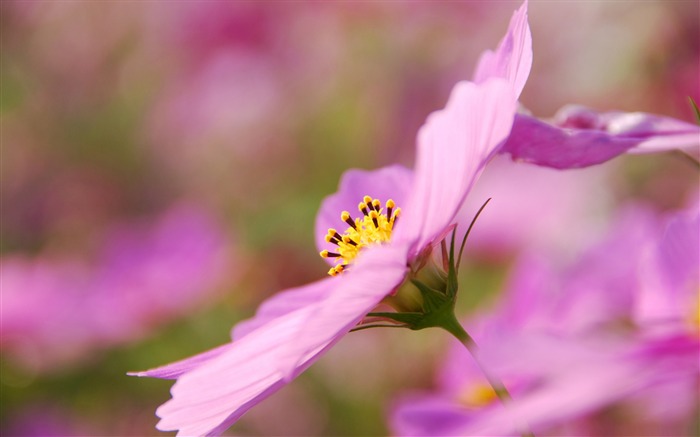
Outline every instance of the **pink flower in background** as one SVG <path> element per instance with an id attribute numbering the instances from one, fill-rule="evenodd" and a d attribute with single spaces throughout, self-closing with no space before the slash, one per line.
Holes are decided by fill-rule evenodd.
<path id="1" fill-rule="evenodd" d="M 698 209 L 694 208 L 674 215 L 667 221 L 663 237 L 658 231 L 658 223 L 648 211 L 636 208 L 627 211 L 604 240 L 587 251 L 570 268 L 560 269 L 540 257 L 529 256 L 522 258 L 511 279 L 501 307 L 477 327 L 477 340 L 482 346 L 482 356 L 492 370 L 502 376 L 513 397 L 510 408 L 502 408 L 477 372 L 470 372 L 470 358 L 461 348 L 452 350 L 446 360 L 436 393 L 410 395 L 398 401 L 391 417 L 392 427 L 398 435 L 430 435 L 437 425 L 441 435 L 517 435 L 518 424 L 526 423 L 537 435 L 579 435 L 595 417 L 574 421 L 609 405 L 631 405 L 635 412 L 625 427 L 618 423 L 619 428 L 633 434 L 644 430 L 635 426 L 640 411 L 645 411 L 650 427 L 655 425 L 665 429 L 683 429 L 698 404 L 696 388 L 700 372 L 697 358 L 700 351 L 697 316 L 698 262 Z M 669 396 L 673 396 L 673 405 L 668 404 Z M 618 422 L 628 416 L 620 415 Z"/>
<path id="2" fill-rule="evenodd" d="M 530 424 L 557 422 L 615 403 L 630 404 L 634 415 L 644 410 L 646 418 L 661 423 L 661 430 L 687 425 L 700 401 L 696 388 L 700 374 L 700 340 L 698 320 L 698 288 L 700 281 L 699 245 L 700 213 L 696 205 L 688 209 L 668 216 L 661 225 L 647 213 L 629 211 L 606 240 L 579 260 L 573 268 L 565 271 L 560 280 L 560 297 L 543 295 L 537 306 L 537 318 L 549 320 L 526 329 L 562 337 L 566 342 L 584 339 L 590 343 L 589 349 L 618 345 L 607 353 L 607 367 L 596 370 L 597 362 L 576 371 L 564 372 L 559 382 L 554 378 L 516 400 L 508 413 L 515 422 L 527 418 Z M 499 432 L 505 416 L 492 415 L 469 432 Z M 581 392 L 568 394 L 562 390 L 568 386 L 574 388 L 573 383 L 565 383 L 565 378 L 582 382 Z M 497 360 L 516 359 L 504 347 Z M 631 419 L 632 433 L 644 431 L 632 426 L 639 419 Z M 511 307 L 529 300 L 527 296 L 523 296 Z M 616 368 L 620 371 L 605 377 L 605 373 Z M 548 307 L 542 303 L 548 300 L 556 302 Z M 521 348 L 518 360 L 527 354 Z M 673 405 L 668 404 L 669 395 L 674 399 Z M 558 408 L 544 409 L 548 403 Z M 558 351 L 554 348 L 548 355 L 555 355 Z M 514 350 L 519 348 L 514 342 L 510 347 Z"/>
<path id="3" fill-rule="evenodd" d="M 653 249 L 644 253 L 640 274 L 640 289 L 634 307 L 633 317 L 639 326 L 662 333 L 676 332 L 692 334 L 700 321 L 700 297 L 697 293 L 699 283 L 698 270 L 700 263 L 700 251 L 698 250 L 700 227 L 699 217 L 700 207 L 697 205 L 680 214 L 673 216 L 669 219 L 662 239 Z"/>
<path id="4" fill-rule="evenodd" d="M 236 278 L 238 269 L 232 269 L 234 255 L 223 231 L 209 215 L 196 207 L 183 204 L 171 208 L 155 223 L 126 223 L 117 225 L 105 235 L 104 241 L 93 260 L 45 255 L 32 259 L 17 255 L 4 256 L 1 263 L 3 277 L 2 346 L 14 358 L 26 364 L 28 368 L 43 371 L 74 362 L 88 352 L 143 337 L 156 326 L 190 310 L 195 303 L 201 302 Z"/>
<path id="5" fill-rule="evenodd" d="M 476 342 L 481 345 L 482 358 L 486 357 L 489 368 L 498 372 L 513 399 L 510 405 L 505 406 L 501 403 L 471 355 L 459 343 L 452 344 L 443 362 L 436 379 L 436 389 L 431 393 L 421 392 L 408 393 L 398 397 L 391 407 L 388 421 L 393 436 L 474 436 L 478 435 L 519 436 L 524 425 L 536 435 L 566 435 L 567 428 L 555 419 L 537 422 L 523 415 L 514 418 L 508 415 L 511 405 L 517 405 L 519 399 L 546 382 L 555 386 L 562 403 L 562 409 L 566 408 L 567 397 L 586 393 L 580 388 L 592 382 L 585 377 L 587 372 L 600 372 L 602 381 L 610 382 L 610 375 L 617 376 L 621 372 L 628 371 L 630 367 L 616 365 L 614 352 L 619 350 L 623 343 L 601 345 L 594 342 L 564 340 L 554 337 L 521 335 L 498 314 L 480 320 L 475 326 L 470 326 L 470 332 L 475 333 Z M 502 421 L 496 430 L 480 427 L 484 417 L 500 417 Z M 553 400 L 541 407 L 543 411 L 556 411 L 560 406 Z M 506 357 L 494 354 L 506 347 L 513 351 Z M 504 357 L 514 362 L 503 362 Z"/>
<path id="6" fill-rule="evenodd" d="M 520 321 L 529 329 L 558 334 L 564 333 L 576 335 L 598 330 L 629 317 L 635 292 L 640 287 L 639 269 L 644 249 L 659 238 L 659 221 L 653 212 L 641 206 L 633 205 L 619 211 L 604 235 L 597 237 L 593 243 L 568 255 L 569 261 L 562 264 L 563 259 L 552 254 L 547 256 L 526 254 L 516 270 L 504 302 L 507 318 Z"/>
<path id="7" fill-rule="evenodd" d="M 480 83 L 460 82 L 454 89 L 445 108 L 432 114 L 419 132 L 416 169 L 414 173 L 398 165 L 370 172 L 351 170 L 344 175 L 338 192 L 324 200 L 317 218 L 317 229 L 328 229 L 353 220 L 340 212 L 355 210 L 359 201 L 376 226 L 389 226 L 381 237 L 384 244 L 371 244 L 356 257 L 344 254 L 349 271 L 311 284 L 283 292 L 265 302 L 254 319 L 234 329 L 235 342 L 187 360 L 136 375 L 178 379 L 171 391 L 173 398 L 158 409 L 160 430 L 179 430 L 180 434 L 212 435 L 221 433 L 250 408 L 279 389 L 313 363 L 323 352 L 334 344 L 404 280 L 409 268 L 418 268 L 433 245 L 442 240 L 468 192 L 488 160 L 510 130 L 518 95 L 531 61 L 529 42 L 514 44 L 502 43 L 496 55 L 487 57 L 492 78 L 480 77 Z M 515 14 L 505 41 L 520 40 L 526 28 L 526 4 Z M 327 241 L 349 243 L 329 230 L 330 238 L 319 240 L 321 250 L 329 247 Z M 365 242 L 358 220 L 346 232 Z M 398 213 L 394 205 L 399 205 L 406 213 L 400 217 L 400 225 L 390 235 Z M 371 193 L 386 202 L 386 209 L 376 200 L 362 198 Z M 499 62 L 495 57 L 502 56 L 507 61 Z"/>

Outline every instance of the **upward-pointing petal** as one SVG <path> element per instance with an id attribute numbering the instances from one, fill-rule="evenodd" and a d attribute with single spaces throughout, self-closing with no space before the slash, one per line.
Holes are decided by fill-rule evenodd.
<path id="1" fill-rule="evenodd" d="M 445 108 L 430 115 L 418 135 L 416 166 L 412 196 L 404 209 L 403 225 L 397 229 L 395 240 L 411 242 L 414 255 L 441 234 L 450 224 L 465 198 L 487 161 L 510 132 L 516 108 L 516 101 L 509 83 L 502 79 L 491 79 L 481 84 L 461 82 L 456 85 Z"/>
<path id="2" fill-rule="evenodd" d="M 512 85 L 515 96 L 519 97 L 524 87 L 530 72 L 533 60 L 531 31 L 527 20 L 527 10 L 528 4 L 526 0 L 518 10 L 512 16 L 507 33 L 501 41 L 496 51 L 487 50 L 481 55 L 473 76 L 474 82 L 481 83 L 491 78 L 497 77 L 506 79 Z"/>

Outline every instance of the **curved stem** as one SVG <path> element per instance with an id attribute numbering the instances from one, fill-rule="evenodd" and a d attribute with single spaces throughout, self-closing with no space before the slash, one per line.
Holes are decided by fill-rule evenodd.
<path id="1" fill-rule="evenodd" d="M 456 317 L 440 326 L 458 339 L 466 348 L 470 353 L 479 367 L 488 382 L 500 400 L 507 408 L 512 399 L 510 394 L 505 386 L 499 378 L 489 372 L 485 365 L 481 360 L 478 346 L 473 339 L 464 329 L 456 319 Z M 520 434 L 524 437 L 534 437 L 534 434 L 530 431 L 526 425 L 522 425 L 523 429 Z"/>

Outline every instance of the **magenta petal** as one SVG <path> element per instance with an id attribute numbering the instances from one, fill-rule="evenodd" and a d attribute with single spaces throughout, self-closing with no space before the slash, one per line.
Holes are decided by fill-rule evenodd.
<path id="1" fill-rule="evenodd" d="M 562 169 L 586 167 L 607 161 L 638 145 L 642 141 L 634 138 L 618 138 L 601 131 L 593 130 L 566 129 L 557 127 L 527 115 L 518 114 L 515 118 L 511 135 L 499 151 L 503 153 L 509 153 L 514 161 L 522 161 L 538 165 Z"/>
<path id="2" fill-rule="evenodd" d="M 402 281 L 407 270 L 406 263 L 407 245 L 388 244 L 366 248 L 351 267 L 351 271 L 332 279 L 333 291 L 322 301 L 310 309 L 307 320 L 297 326 L 293 336 L 295 340 L 284 345 L 279 368 L 287 375 L 293 374 L 294 366 L 301 362 L 304 356 L 344 335 L 354 326 L 386 296 L 394 290 Z"/>
<path id="3" fill-rule="evenodd" d="M 671 289 L 689 292 L 694 288 L 686 285 L 695 280 L 696 287 L 698 280 L 698 271 L 700 264 L 700 212 L 697 205 L 674 215 L 670 219 L 658 248 L 658 258 L 659 268 Z"/>
<path id="4" fill-rule="evenodd" d="M 370 171 L 355 169 L 348 170 L 343 174 L 337 192 L 326 197 L 322 203 L 316 218 L 315 227 L 315 235 L 317 247 L 319 251 L 326 249 L 331 250 L 334 246 L 326 242 L 324 238 L 329 228 L 337 229 L 341 232 L 349 226 L 339 219 L 342 212 L 347 210 L 354 217 L 359 214 L 358 205 L 365 195 L 380 199 L 383 203 L 392 198 L 399 207 L 404 207 L 412 183 L 413 175 L 412 171 L 400 165 L 393 165 Z M 327 259 L 330 264 L 334 264 L 331 259 Z"/>
<path id="5" fill-rule="evenodd" d="M 527 10 L 528 4 L 526 0 L 512 16 L 508 30 L 495 52 L 488 50 L 482 54 L 477 64 L 473 77 L 475 83 L 481 83 L 491 78 L 503 78 L 512 84 L 514 95 L 518 98 L 523 90 L 531 69 L 533 59 L 532 46 L 532 38 L 527 19 Z"/>
<path id="6" fill-rule="evenodd" d="M 641 277 L 640 288 L 635 304 L 635 322 L 647 329 L 681 331 L 688 329 L 688 321 L 697 316 L 700 257 L 700 216 L 697 204 L 687 210 L 673 215 L 668 222 L 663 238 L 656 247 L 649 248 L 639 273 Z"/>
<path id="7" fill-rule="evenodd" d="M 393 435 L 397 437 L 422 436 L 462 436 L 461 430 L 468 426 L 470 422 L 479 411 L 467 408 L 461 405 L 452 399 L 436 395 L 408 395 L 399 399 L 393 407 L 390 416 L 390 427 Z"/>
<path id="8" fill-rule="evenodd" d="M 686 149 L 697 152 L 700 147 L 700 126 L 668 117 L 639 112 L 628 113 L 619 111 L 600 112 L 578 105 L 568 105 L 559 110 L 554 119 L 555 126 L 587 130 L 597 130 L 619 138 L 634 138 L 641 141 L 629 152 L 634 153 L 649 153 L 677 149 Z"/>
<path id="9" fill-rule="evenodd" d="M 301 357 L 288 376 L 278 370 L 282 363 L 280 353 L 288 343 L 307 342 L 296 335 L 300 325 L 306 322 L 314 307 L 309 307 L 286 315 L 271 321 L 237 341 L 233 342 L 227 350 L 199 367 L 181 376 L 171 389 L 172 398 L 156 411 L 161 420 L 158 425 L 159 430 L 179 430 L 179 435 L 218 435 L 231 425 L 249 409 L 284 386 L 289 379 L 295 377 L 309 366 L 329 347 L 339 338 L 332 338 Z"/>
<path id="10" fill-rule="evenodd" d="M 641 113 L 606 112 L 600 113 L 578 106 L 567 106 L 560 110 L 551 124 L 523 114 L 517 115 L 509 138 L 501 149 L 502 153 L 509 153 L 514 160 L 561 169 L 586 167 L 604 162 L 626 152 L 635 153 L 646 153 L 677 149 L 697 150 L 700 145 L 700 127 L 670 118 Z"/>
<path id="11" fill-rule="evenodd" d="M 263 302 L 258 309 L 254 317 L 239 323 L 233 329 L 231 335 L 234 340 L 238 340 L 249 333 L 272 320 L 294 311 L 313 304 L 325 298 L 332 290 L 331 277 L 326 278 L 307 285 L 283 291 L 276 294 Z"/>
<path id="12" fill-rule="evenodd" d="M 445 109 L 432 113 L 418 135 L 416 166 L 413 193 L 409 203 L 404 209 L 403 223 L 397 230 L 394 240 L 412 242 L 414 253 L 429 244 L 451 224 L 465 197 L 491 155 L 510 131 L 515 111 L 516 100 L 508 83 L 501 79 L 492 79 L 479 85 L 469 82 L 460 82 L 454 88 Z"/>
<path id="13" fill-rule="evenodd" d="M 678 338 L 671 338 L 651 344 L 640 344 L 604 342 L 598 340 L 586 344 L 568 339 L 551 338 L 540 346 L 519 340 L 511 345 L 499 345 L 505 354 L 500 356 L 499 362 L 516 371 L 530 370 L 545 377 L 528 392 L 517 396 L 506 410 L 487 412 L 461 431 L 466 435 L 499 435 L 512 431 L 514 423 L 526 423 L 534 429 L 580 416 L 603 407 L 648 387 L 682 380 L 690 385 L 696 381 L 698 369 L 697 361 L 698 347 L 697 340 Z M 496 366 L 493 370 L 503 374 L 503 366 Z"/>
<path id="14" fill-rule="evenodd" d="M 144 371 L 136 372 L 129 372 L 128 376 L 150 377 L 164 379 L 176 379 L 185 373 L 190 371 L 198 367 L 223 353 L 231 348 L 232 344 L 226 344 L 197 355 L 160 367 Z"/>

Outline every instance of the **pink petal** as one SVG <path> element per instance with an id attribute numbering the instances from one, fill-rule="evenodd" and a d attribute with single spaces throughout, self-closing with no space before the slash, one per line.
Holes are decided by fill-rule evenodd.
<path id="1" fill-rule="evenodd" d="M 348 211 L 354 217 L 359 214 L 358 205 L 365 195 L 380 199 L 383 204 L 389 199 L 393 199 L 399 208 L 404 206 L 412 183 L 413 175 L 412 171 L 400 165 L 393 165 L 370 171 L 354 169 L 346 171 L 342 177 L 337 192 L 326 197 L 323 201 L 316 218 L 315 229 L 316 244 L 319 251 L 326 249 L 331 250 L 334 246 L 326 242 L 324 238 L 329 228 L 337 229 L 341 232 L 349 226 L 340 220 L 340 216 L 343 211 Z M 331 265 L 333 260 L 328 259 Z"/>
<path id="2" fill-rule="evenodd" d="M 620 111 L 599 112 L 579 105 L 567 105 L 558 111 L 554 119 L 554 126 L 600 131 L 621 138 L 634 138 L 641 141 L 629 152 L 634 153 L 650 153 L 675 149 L 687 149 L 697 151 L 700 146 L 700 126 L 668 117 L 640 112 L 634 112 L 628 113 Z"/>
<path id="3" fill-rule="evenodd" d="M 408 437 L 413 436 L 464 436 L 460 431 L 469 424 L 480 411 L 468 408 L 460 404 L 453 399 L 438 395 L 419 395 L 407 395 L 399 399 L 391 409 L 390 418 L 390 427 L 394 436 Z"/>
<path id="4" fill-rule="evenodd" d="M 655 153 L 679 149 L 693 152 L 697 155 L 700 148 L 700 130 L 695 131 L 660 134 L 648 137 L 634 148 L 630 149 L 628 153 L 635 154 Z"/>
<path id="5" fill-rule="evenodd" d="M 214 358 L 220 355 L 231 348 L 232 344 L 229 343 L 210 350 L 205 352 L 176 362 L 156 368 L 138 372 L 129 372 L 128 375 L 142 377 L 150 377 L 164 379 L 177 379 L 185 373 L 191 371 Z"/>
<path id="6" fill-rule="evenodd" d="M 367 248 L 361 253 L 349 272 L 332 279 L 333 291 L 325 299 L 309 309 L 307 319 L 294 327 L 293 337 L 295 340 L 284 345 L 279 367 L 285 374 L 294 375 L 294 365 L 298 365 L 309 353 L 320 348 L 345 334 L 353 327 L 386 296 L 394 290 L 402 281 L 406 272 L 406 258 L 408 245 L 391 244 Z"/>
<path id="7" fill-rule="evenodd" d="M 601 408 L 646 388 L 680 380 L 690 384 L 697 380 L 698 370 L 697 360 L 698 344 L 697 340 L 673 338 L 650 344 L 637 344 L 596 340 L 584 343 L 564 338 L 559 339 L 551 338 L 543 343 L 518 341 L 502 348 L 511 350 L 500 356 L 499 362 L 516 371 L 522 371 L 527 368 L 544 376 L 543 380 L 527 393 L 519 394 L 506 410 L 488 412 L 461 431 L 466 435 L 498 435 L 512 431 L 515 423 L 528 424 L 532 429 L 571 419 Z M 494 370 L 502 373 L 498 366 Z"/>
<path id="8" fill-rule="evenodd" d="M 584 167 L 604 162 L 626 152 L 633 153 L 650 153 L 678 149 L 688 150 L 696 153 L 700 152 L 700 127 L 673 118 L 644 113 L 599 112 L 580 106 L 570 105 L 561 109 L 550 123 L 522 114 L 517 114 L 511 135 L 500 151 L 509 153 L 514 160 L 529 162 L 538 165 L 562 169 Z"/>
<path id="9" fill-rule="evenodd" d="M 508 30 L 495 52 L 488 50 L 481 55 L 473 76 L 474 82 L 481 83 L 491 78 L 504 78 L 512 85 L 514 94 L 518 98 L 523 90 L 531 69 L 533 59 L 532 46 L 532 38 L 527 19 L 527 10 L 528 4 L 526 0 L 512 16 Z"/>
<path id="10" fill-rule="evenodd" d="M 694 280 L 697 287 L 698 271 L 700 264 L 700 211 L 697 204 L 686 210 L 675 214 L 670 217 L 663 238 L 658 247 L 658 257 L 659 267 L 672 288 L 679 290 L 690 291 L 692 287 L 685 287 L 690 281 Z"/>
<path id="11" fill-rule="evenodd" d="M 612 136 L 602 131 L 561 128 L 527 115 L 518 114 L 515 118 L 511 135 L 500 150 L 501 153 L 508 153 L 514 161 L 522 161 L 538 165 L 560 169 L 579 168 L 602 163 L 619 155 L 640 144 L 641 139 Z"/>
<path id="12" fill-rule="evenodd" d="M 328 342 L 319 345 L 299 359 L 299 365 L 292 366 L 290 375 L 283 374 L 279 369 L 284 364 L 280 353 L 286 344 L 304 341 L 296 335 L 300 325 L 306 322 L 314 308 L 308 307 L 285 315 L 271 321 L 231 344 L 229 348 L 199 367 L 181 376 L 171 389 L 172 398 L 156 411 L 161 420 L 158 425 L 159 430 L 179 430 L 179 435 L 218 435 L 230 426 L 249 409 L 278 390 L 313 363 L 325 350 L 337 341 L 339 337 L 330 338 Z"/>
<path id="13" fill-rule="evenodd" d="M 277 318 L 297 310 L 316 303 L 326 297 L 329 292 L 333 292 L 333 287 L 336 283 L 329 283 L 333 278 L 328 277 L 310 284 L 280 292 L 264 301 L 258 309 L 254 317 L 239 323 L 233 329 L 231 335 L 234 340 L 238 340 L 249 333 L 257 329 L 263 325 Z"/>
<path id="14" fill-rule="evenodd" d="M 647 329 L 653 328 L 657 331 L 681 331 L 688 330 L 693 310 L 697 315 L 700 256 L 700 216 L 697 204 L 687 210 L 673 215 L 669 220 L 663 237 L 657 246 L 650 247 L 639 269 L 640 281 L 640 288 L 635 302 L 634 315 L 636 322 Z"/>
<path id="15" fill-rule="evenodd" d="M 413 243 L 414 254 L 430 243 L 450 225 L 468 192 L 489 158 L 510 131 L 515 111 L 516 101 L 507 82 L 501 79 L 492 79 L 480 85 L 468 82 L 460 82 L 454 88 L 445 109 L 432 113 L 418 134 L 417 157 L 413 194 L 408 204 L 404 209 L 403 223 L 394 237 L 395 241 L 405 240 Z"/>

